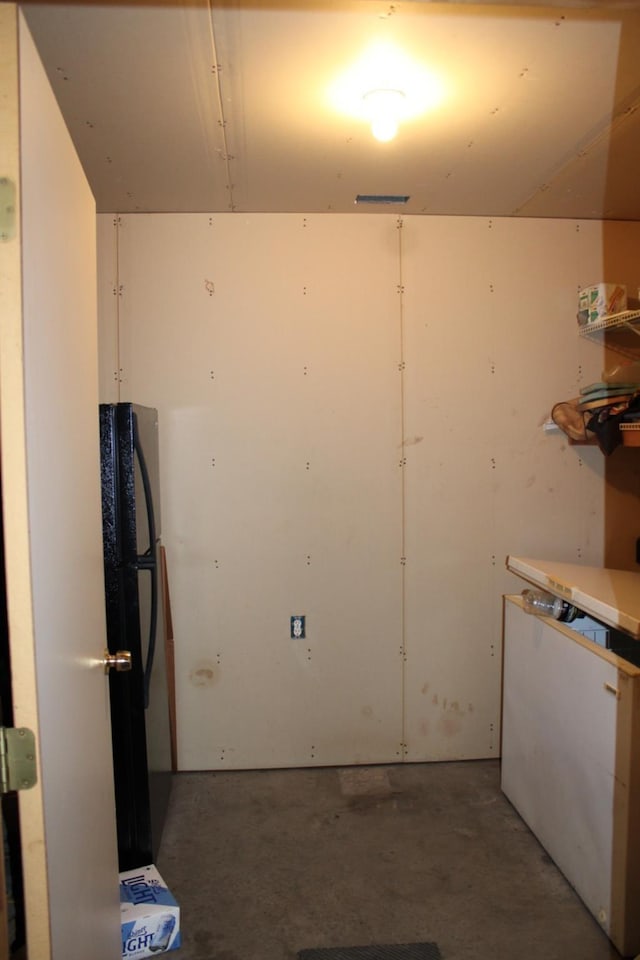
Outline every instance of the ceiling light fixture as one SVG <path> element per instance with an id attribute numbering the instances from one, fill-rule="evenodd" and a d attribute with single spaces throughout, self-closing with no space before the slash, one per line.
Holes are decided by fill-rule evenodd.
<path id="1" fill-rule="evenodd" d="M 360 57 L 340 74 L 327 88 L 327 100 L 333 110 L 343 115 L 365 122 L 374 128 L 373 133 L 381 139 L 391 139 L 397 131 L 399 123 L 408 124 L 424 114 L 441 106 L 445 98 L 445 89 L 441 78 L 420 61 L 411 57 L 408 52 L 389 43 L 374 42 L 364 49 Z"/>
<path id="2" fill-rule="evenodd" d="M 372 134 L 378 141 L 387 142 L 393 139 L 397 135 L 399 123 L 405 112 L 406 98 L 404 93 L 397 89 L 375 89 L 364 94 L 363 98 L 366 113 L 371 125 Z"/>

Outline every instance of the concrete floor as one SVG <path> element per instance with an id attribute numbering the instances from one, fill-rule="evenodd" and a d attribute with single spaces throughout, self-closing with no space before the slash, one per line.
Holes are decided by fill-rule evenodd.
<path id="1" fill-rule="evenodd" d="M 176 777 L 158 867 L 182 908 L 183 945 L 178 960 L 290 960 L 303 948 L 436 941 L 444 960 L 611 960 L 619 955 L 499 789 L 499 761 L 470 762 L 249 772 L 181 774 Z"/>

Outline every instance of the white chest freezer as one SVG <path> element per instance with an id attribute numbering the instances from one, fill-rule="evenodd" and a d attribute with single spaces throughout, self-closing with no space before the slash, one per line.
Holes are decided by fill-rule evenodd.
<path id="1" fill-rule="evenodd" d="M 571 603 L 592 617 L 610 626 L 624 631 L 634 638 L 640 639 L 640 573 L 567 563 L 508 556 L 507 568 L 525 580 Z"/>
<path id="2" fill-rule="evenodd" d="M 623 956 L 640 954 L 640 699 L 640 668 L 625 658 L 585 638 L 570 624 L 526 613 L 520 596 L 505 597 L 502 747 L 502 789 Z M 640 574 L 559 562 L 508 557 L 507 567 L 528 582 L 566 600 L 593 618 L 628 635 L 630 648 L 640 650 Z"/>

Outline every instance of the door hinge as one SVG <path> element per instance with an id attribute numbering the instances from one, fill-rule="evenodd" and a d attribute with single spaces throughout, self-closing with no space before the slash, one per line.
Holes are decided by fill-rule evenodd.
<path id="1" fill-rule="evenodd" d="M 28 789 L 34 786 L 37 781 L 37 775 L 34 732 L 26 728 L 12 728 L 0 727 L 0 793 L 5 794 L 9 792 Z"/>

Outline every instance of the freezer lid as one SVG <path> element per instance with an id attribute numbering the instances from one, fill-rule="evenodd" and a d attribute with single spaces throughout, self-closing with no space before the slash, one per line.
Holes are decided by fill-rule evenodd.
<path id="1" fill-rule="evenodd" d="M 640 639 L 640 573 L 628 571 L 553 561 L 507 556 L 507 567 L 511 572 L 561 598 L 569 601 L 585 613 L 611 626 L 625 631 L 636 639 Z"/>

